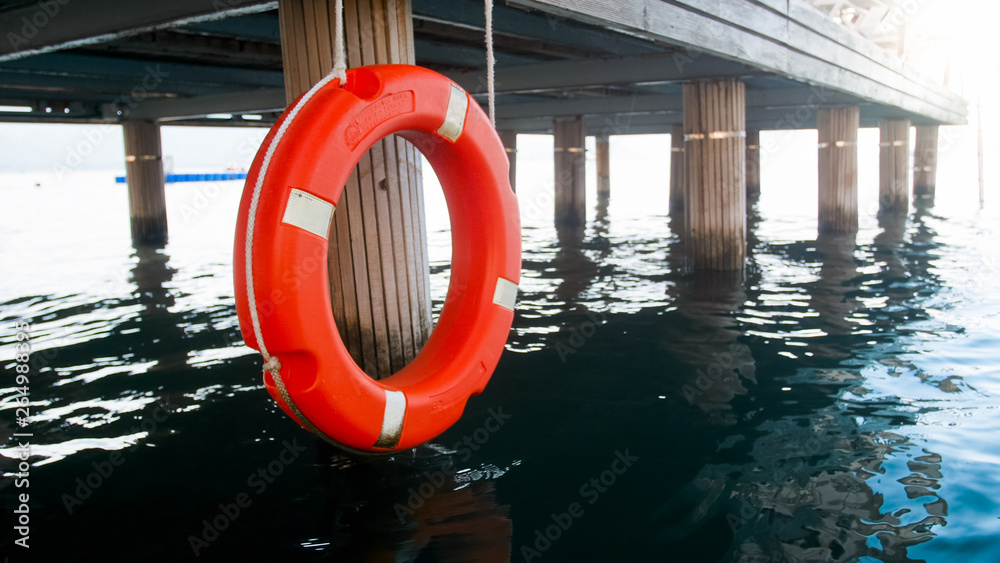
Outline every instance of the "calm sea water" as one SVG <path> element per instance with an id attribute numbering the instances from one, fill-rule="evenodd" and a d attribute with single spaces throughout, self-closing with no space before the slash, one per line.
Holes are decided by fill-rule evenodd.
<path id="1" fill-rule="evenodd" d="M 383 459 L 352 459 L 316 440 L 281 413 L 262 387 L 259 356 L 241 344 L 232 294 L 231 248 L 241 182 L 168 185 L 171 238 L 166 248 L 133 249 L 128 238 L 127 200 L 110 173 L 74 173 L 58 182 L 48 175 L 0 175 L 2 291 L 0 295 L 0 411 L 4 552 L 17 562 L 29 553 L 14 545 L 17 494 L 29 493 L 30 555 L 40 561 L 244 560 L 427 561 L 996 561 L 1000 559 L 1000 360 L 1000 258 L 997 206 L 978 209 L 967 177 L 943 170 L 937 206 L 916 208 L 906 217 L 879 221 L 872 213 L 875 189 L 870 150 L 863 155 L 862 228 L 857 237 L 815 237 L 815 140 L 806 138 L 804 165 L 792 149 L 766 163 L 764 195 L 750 221 L 751 255 L 746 276 L 689 274 L 666 208 L 666 138 L 651 138 L 628 147 L 616 139 L 611 204 L 591 204 L 590 222 L 582 231 L 555 230 L 551 222 L 551 139 L 521 137 L 520 196 L 525 227 L 522 294 L 507 350 L 485 393 L 471 400 L 461 421 L 433 443 Z M 449 236 L 440 194 L 427 182 L 436 307 L 447 288 Z M 24 322 L 32 347 L 28 425 L 17 426 L 16 323 Z M 29 488 L 16 488 L 18 432 L 30 432 Z"/>

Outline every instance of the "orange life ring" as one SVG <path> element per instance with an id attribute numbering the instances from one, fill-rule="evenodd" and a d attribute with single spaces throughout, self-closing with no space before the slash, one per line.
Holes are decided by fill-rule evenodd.
<path id="1" fill-rule="evenodd" d="M 467 93 L 442 75 L 417 66 L 380 65 L 348 70 L 346 83 L 327 79 L 290 106 L 265 140 L 249 173 L 239 210 L 234 261 L 237 310 L 245 343 L 265 355 L 265 387 L 290 417 L 348 450 L 385 452 L 408 449 L 435 438 L 459 419 L 469 396 L 482 391 L 495 368 L 510 331 L 521 265 L 520 224 L 517 201 L 509 184 L 506 152 L 488 118 Z M 452 223 L 452 263 L 448 293 L 441 316 L 428 342 L 409 365 L 386 380 L 374 381 L 352 360 L 340 337 L 331 310 L 327 269 L 328 233 L 335 206 L 354 166 L 376 141 L 395 132 L 420 148 L 438 175 L 446 198 Z"/>

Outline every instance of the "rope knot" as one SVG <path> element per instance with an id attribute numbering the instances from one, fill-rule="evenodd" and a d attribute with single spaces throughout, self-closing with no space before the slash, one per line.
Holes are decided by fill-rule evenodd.
<path id="1" fill-rule="evenodd" d="M 270 356 L 265 362 L 263 368 L 266 371 L 271 372 L 275 372 L 280 371 L 282 366 L 279 360 L 276 356 Z"/>

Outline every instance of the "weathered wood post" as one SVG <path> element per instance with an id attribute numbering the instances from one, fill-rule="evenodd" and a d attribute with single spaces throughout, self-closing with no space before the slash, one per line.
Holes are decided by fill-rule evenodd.
<path id="1" fill-rule="evenodd" d="M 148 121 L 128 121 L 123 124 L 124 139 L 132 241 L 135 246 L 163 244 L 167 241 L 168 233 L 165 198 L 165 178 L 163 166 L 161 141 L 159 124 Z"/>
<path id="2" fill-rule="evenodd" d="M 555 201 L 555 223 L 562 226 L 583 225 L 586 221 L 585 160 L 585 128 L 583 119 L 578 117 L 570 120 L 558 120 L 554 121 Z"/>
<path id="3" fill-rule="evenodd" d="M 914 159 L 914 199 L 919 200 L 933 201 L 936 190 L 939 126 L 932 125 L 930 126 L 917 126 Z"/>
<path id="4" fill-rule="evenodd" d="M 746 139 L 746 174 L 747 196 L 748 201 L 756 199 L 760 194 L 760 155 L 760 130 L 756 129 L 748 129 Z"/>
<path id="5" fill-rule="evenodd" d="M 683 93 L 685 148 L 688 181 L 685 199 L 685 221 L 690 261 L 696 270 L 738 270 L 743 268 L 746 256 L 745 111 L 745 84 L 736 80 L 727 79 L 683 84 Z"/>
<path id="6" fill-rule="evenodd" d="M 684 199 L 686 191 L 686 162 L 684 150 L 684 128 L 682 124 L 673 126 L 671 132 L 670 180 L 669 195 L 669 213 L 676 218 L 683 218 L 684 210 Z"/>
<path id="7" fill-rule="evenodd" d="M 512 189 L 516 192 L 516 174 L 517 152 L 517 135 L 516 131 L 508 130 L 500 130 L 499 135 L 504 146 L 509 160 L 509 181 Z"/>
<path id="8" fill-rule="evenodd" d="M 337 205 L 330 233 L 328 269 L 330 278 L 332 308 L 341 335 L 354 360 L 372 377 L 385 378 L 405 366 L 420 350 L 432 330 L 426 231 L 419 155 L 412 145 L 395 136 L 379 141 L 360 162 L 352 174 Z M 321 79 L 332 69 L 336 29 L 334 0 L 280 0 L 279 9 L 287 98 L 291 101 Z M 370 64 L 414 62 L 411 0 L 344 0 L 348 67 L 352 68 Z"/>
<path id="9" fill-rule="evenodd" d="M 857 138 L 860 121 L 860 112 L 858 107 L 821 108 L 817 115 L 817 123 L 819 143 L 818 168 L 818 227 L 820 232 L 837 233 L 850 233 L 858 230 L 858 180 L 857 176 L 858 160 Z"/>
<path id="10" fill-rule="evenodd" d="M 597 195 L 598 199 L 608 199 L 610 196 L 610 141 L 608 136 L 604 135 L 597 135 L 595 143 L 596 169 Z"/>
<path id="11" fill-rule="evenodd" d="M 910 122 L 906 120 L 880 120 L 880 189 L 879 194 L 880 212 L 904 212 L 908 210 L 909 204 L 909 191 L 908 187 L 910 144 L 909 145 Z"/>

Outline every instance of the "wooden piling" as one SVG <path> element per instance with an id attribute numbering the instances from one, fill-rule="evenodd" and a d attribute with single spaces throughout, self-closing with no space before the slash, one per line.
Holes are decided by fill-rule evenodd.
<path id="1" fill-rule="evenodd" d="M 756 129 L 748 129 L 746 139 L 746 174 L 747 196 L 748 201 L 755 199 L 760 195 L 760 158 L 761 154 L 760 147 L 760 130 Z"/>
<path id="2" fill-rule="evenodd" d="M 857 176 L 858 162 L 857 136 L 860 123 L 860 112 L 858 107 L 838 107 L 818 110 L 817 119 L 819 146 L 818 164 L 819 168 L 818 223 L 819 231 L 826 233 L 850 233 L 858 230 L 858 180 Z"/>
<path id="3" fill-rule="evenodd" d="M 382 379 L 403 368 L 419 351 L 432 331 L 426 228 L 419 153 L 411 144 L 394 136 L 379 141 L 361 160 L 350 177 L 335 211 L 330 233 L 328 266 L 333 313 L 341 335 L 354 360 L 372 377 Z M 280 0 L 279 11 L 287 98 L 291 101 L 324 77 L 333 67 L 335 0 Z M 411 0 L 344 0 L 348 67 L 374 64 L 415 62 Z"/>
<path id="4" fill-rule="evenodd" d="M 696 270 L 738 270 L 743 268 L 746 255 L 745 112 L 745 86 L 741 81 L 727 79 L 683 84 L 683 97 L 685 151 L 688 179 L 685 200 L 686 230 L 690 262 Z"/>
<path id="5" fill-rule="evenodd" d="M 132 242 L 135 246 L 163 244 L 167 241 L 168 232 L 165 198 L 165 177 L 163 167 L 160 127 L 155 123 L 148 121 L 131 121 L 123 123 L 123 129 L 126 160 L 126 172 L 129 201 Z"/>
<path id="6" fill-rule="evenodd" d="M 914 159 L 914 198 L 918 200 L 934 200 L 936 188 L 939 130 L 937 125 L 917 126 Z"/>
<path id="7" fill-rule="evenodd" d="M 516 192 L 516 174 L 517 152 L 517 135 L 516 131 L 508 130 L 501 130 L 499 134 L 509 160 L 509 180 L 511 188 Z"/>
<path id="8" fill-rule="evenodd" d="M 910 146 L 909 142 L 910 124 L 909 120 L 883 120 L 879 122 L 880 134 L 880 189 L 879 194 L 880 212 L 906 212 L 909 207 L 909 193 L 908 186 Z"/>
<path id="9" fill-rule="evenodd" d="M 610 144 L 608 136 L 597 135 L 595 143 L 597 195 L 598 199 L 608 199 L 610 196 Z"/>
<path id="10" fill-rule="evenodd" d="M 676 218 L 683 218 L 684 208 L 684 201 L 686 190 L 686 162 L 684 150 L 684 128 L 682 124 L 673 125 L 671 132 L 671 150 L 670 163 L 671 171 L 670 175 L 669 202 L 670 214 Z"/>
<path id="11" fill-rule="evenodd" d="M 561 226 L 583 225 L 586 221 L 585 166 L 585 125 L 581 116 L 570 120 L 558 120 L 554 121 L 555 201 L 555 224 Z"/>

